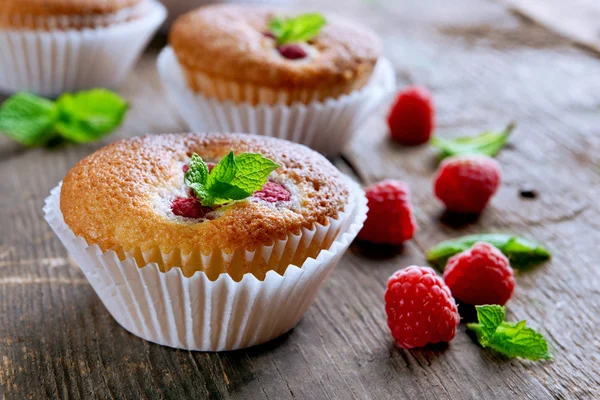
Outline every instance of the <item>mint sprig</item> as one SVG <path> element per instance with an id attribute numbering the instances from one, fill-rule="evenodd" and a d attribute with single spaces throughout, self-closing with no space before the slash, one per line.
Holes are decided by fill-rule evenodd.
<path id="1" fill-rule="evenodd" d="M 485 348 L 490 348 L 506 356 L 513 358 L 518 357 L 536 361 L 542 359 L 551 359 L 552 357 L 548 349 L 548 345 L 546 339 L 539 333 L 533 329 L 526 326 L 526 321 L 522 321 L 515 323 L 504 322 L 506 314 L 505 308 L 498 305 L 484 305 L 482 306 L 476 306 L 477 314 L 479 323 L 471 323 L 467 324 L 467 328 L 474 331 L 480 344 Z"/>
<path id="2" fill-rule="evenodd" d="M 428 261 L 433 264 L 443 268 L 449 258 L 456 254 L 468 249 L 478 242 L 486 242 L 492 244 L 508 257 L 512 266 L 518 269 L 524 269 L 540 263 L 549 259 L 551 255 L 549 251 L 535 242 L 521 237 L 510 234 L 476 234 L 462 237 L 441 242 L 429 250 L 427 256 Z"/>
<path id="3" fill-rule="evenodd" d="M 268 26 L 269 29 L 277 41 L 278 45 L 290 43 L 305 42 L 310 40 L 318 35 L 327 22 L 323 15 L 319 13 L 306 13 L 293 18 L 284 18 L 276 16 L 271 19 Z"/>
<path id="4" fill-rule="evenodd" d="M 58 110 L 54 102 L 28 93 L 18 93 L 5 101 L 0 108 L 0 131 L 12 139 L 26 146 L 31 147 L 45 144 L 53 136 L 52 129 L 58 116 Z"/>
<path id="5" fill-rule="evenodd" d="M 511 122 L 502 132 L 491 131 L 485 132 L 475 136 L 462 137 L 453 139 L 446 139 L 438 137 L 433 138 L 431 144 L 440 150 L 440 159 L 457 155 L 480 154 L 492 157 L 498 153 L 506 144 L 510 135 L 517 125 Z"/>
<path id="6" fill-rule="evenodd" d="M 203 206 L 211 207 L 228 203 L 235 200 L 241 200 L 250 196 L 256 191 L 261 190 L 267 181 L 270 173 L 280 167 L 277 163 L 259 154 L 251 153 L 243 153 L 236 156 L 231 150 L 209 173 L 207 165 L 198 154 L 194 153 L 188 165 L 189 169 L 184 176 L 184 183 L 192 189 Z"/>
<path id="7" fill-rule="evenodd" d="M 83 143 L 98 140 L 118 127 L 122 122 L 128 109 L 128 103 L 115 93 L 104 89 L 94 89 L 73 94 L 65 93 L 55 101 L 24 92 L 18 93 L 4 102 L 0 108 L 0 132 L 28 147 L 35 147 L 44 145 L 57 136 L 61 137 L 75 143 Z"/>

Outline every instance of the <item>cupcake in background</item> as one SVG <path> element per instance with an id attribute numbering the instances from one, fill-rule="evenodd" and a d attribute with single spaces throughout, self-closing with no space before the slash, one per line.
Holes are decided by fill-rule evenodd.
<path id="1" fill-rule="evenodd" d="M 156 0 L 1 0 L 0 9 L 0 91 L 6 92 L 27 91 L 46 96 L 57 96 L 64 92 L 100 87 L 113 88 L 125 79 L 137 59 L 166 16 L 166 9 Z"/>
<path id="2" fill-rule="evenodd" d="M 163 24 L 162 31 L 167 32 L 173 21 L 181 15 L 201 6 L 213 4 L 230 3 L 267 4 L 290 4 L 295 2 L 297 0 L 159 0 L 164 4 L 168 11 L 167 21 Z"/>
<path id="3" fill-rule="evenodd" d="M 173 347 L 207 351 L 230 350 L 251 346 L 273 339 L 294 327 L 313 300 L 318 290 L 360 229 L 366 217 L 366 198 L 359 186 L 341 173 L 321 155 L 303 146 L 286 141 L 253 135 L 211 133 L 155 135 L 125 140 L 104 147 L 77 164 L 47 200 L 45 210 L 47 220 L 76 261 L 114 318 L 129 331 L 145 339 Z"/>
<path id="4" fill-rule="evenodd" d="M 357 126 L 369 113 L 383 101 L 395 85 L 393 70 L 388 61 L 382 58 L 380 40 L 373 32 L 357 23 L 335 16 L 325 16 L 318 13 L 300 14 L 282 14 L 269 11 L 263 8 L 238 5 L 204 6 L 179 18 L 172 27 L 169 38 L 170 45 L 159 55 L 159 71 L 170 98 L 178 107 L 183 117 L 192 129 L 240 131 L 278 137 L 301 143 L 329 156 L 338 154 Z"/>

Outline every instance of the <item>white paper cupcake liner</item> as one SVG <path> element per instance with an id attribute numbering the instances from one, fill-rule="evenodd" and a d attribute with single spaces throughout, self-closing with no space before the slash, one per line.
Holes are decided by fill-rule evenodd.
<path id="1" fill-rule="evenodd" d="M 140 16 L 132 20 L 94 29 L 70 30 L 12 30 L 0 29 L 0 92 L 30 91 L 43 96 L 54 97 L 62 93 L 98 87 L 114 88 L 125 79 L 139 56 L 166 16 L 166 10 L 163 5 L 153 0 L 149 0 Z M 62 22 L 57 20 L 50 25 L 60 26 Z"/>
<path id="2" fill-rule="evenodd" d="M 227 274 L 222 274 L 214 281 L 209 280 L 206 274 L 198 272 L 191 277 L 184 277 L 179 267 L 163 273 L 155 262 L 140 268 L 134 258 L 128 257 L 122 262 L 114 251 L 101 251 L 97 245 L 89 246 L 83 238 L 77 237 L 65 223 L 60 210 L 60 185 L 53 189 L 44 206 L 45 218 L 77 263 L 108 310 L 118 323 L 131 333 L 146 340 L 170 347 L 203 351 L 219 351 L 240 349 L 269 341 L 292 329 L 299 321 L 316 296 L 317 292 L 361 228 L 366 217 L 367 201 L 361 188 L 352 181 L 350 200 L 343 217 L 342 228 L 329 248 L 319 252 L 317 257 L 307 259 L 301 266 L 289 265 L 282 275 L 270 270 L 262 281 L 251 274 L 245 274 L 238 283 Z M 328 226 L 316 226 L 314 236 L 327 236 Z M 276 245 L 271 247 L 275 255 L 278 251 Z"/>
<path id="3" fill-rule="evenodd" d="M 172 48 L 168 46 L 160 54 L 158 60 L 158 70 L 170 101 L 176 105 L 181 115 L 192 131 L 245 132 L 281 138 L 306 145 L 319 152 L 330 157 L 339 154 L 358 126 L 383 102 L 389 99 L 395 90 L 395 75 L 390 62 L 384 58 L 379 59 L 370 81 L 365 87 L 350 94 L 323 102 L 295 103 L 290 106 L 282 104 L 272 106 L 266 105 L 253 106 L 247 103 L 237 104 L 230 101 L 221 101 L 195 93 L 188 87 L 186 80 Z"/>

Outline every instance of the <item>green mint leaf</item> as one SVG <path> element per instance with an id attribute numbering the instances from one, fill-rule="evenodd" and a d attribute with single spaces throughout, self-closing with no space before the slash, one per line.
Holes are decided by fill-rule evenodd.
<path id="1" fill-rule="evenodd" d="M 208 207 L 225 204 L 232 201 L 245 199 L 250 196 L 256 191 L 261 189 L 267 181 L 269 174 L 280 166 L 259 154 L 245 153 L 235 156 L 231 150 L 209 173 L 208 168 L 200 156 L 194 153 L 189 163 L 189 168 L 184 177 L 185 184 L 193 190 L 203 205 Z"/>
<path id="2" fill-rule="evenodd" d="M 488 347 L 500 353 L 512 358 L 519 357 L 536 361 L 540 359 L 548 359 L 552 358 L 548 350 L 548 345 L 546 339 L 539 333 L 533 329 L 526 326 L 526 321 L 521 321 L 517 323 L 512 323 L 504 322 L 505 314 L 505 308 L 498 305 L 485 305 L 476 307 L 479 323 L 475 323 L 467 324 L 467 328 L 475 332 L 480 343 L 484 348 Z"/>
<path id="3" fill-rule="evenodd" d="M 289 18 L 273 17 L 269 23 L 269 29 L 275 37 L 279 45 L 290 43 L 305 42 L 310 40 L 318 35 L 327 22 L 321 13 L 306 13 L 293 18 Z"/>
<path id="4" fill-rule="evenodd" d="M 282 17 L 274 16 L 270 21 L 268 27 L 269 30 L 273 35 L 277 41 L 281 44 L 280 40 L 285 34 L 285 30 L 286 24 L 285 19 L 281 18 Z"/>
<path id="5" fill-rule="evenodd" d="M 235 177 L 232 181 L 233 184 L 251 194 L 262 189 L 271 173 L 281 166 L 260 154 L 250 153 L 244 153 L 235 157 L 238 169 L 238 171 Z"/>
<path id="6" fill-rule="evenodd" d="M 507 142 L 509 137 L 516 125 L 511 123 L 501 132 L 488 131 L 476 136 L 464 137 L 452 139 L 446 139 L 435 137 L 432 140 L 432 145 L 440 150 L 440 158 L 444 158 L 457 155 L 478 154 L 486 155 L 492 157 L 498 153 Z"/>
<path id="7" fill-rule="evenodd" d="M 184 182 L 189 186 L 194 183 L 204 185 L 206 185 L 207 179 L 209 172 L 207 165 L 198 154 L 194 153 L 191 158 L 188 164 L 188 170 L 184 176 Z"/>
<path id="8" fill-rule="evenodd" d="M 28 93 L 18 93 L 5 101 L 0 108 L 0 131 L 12 139 L 26 146 L 31 147 L 40 146 L 46 144 L 55 134 L 53 126 L 58 116 L 57 108 L 54 102 Z"/>
<path id="9" fill-rule="evenodd" d="M 213 200 L 208 191 L 206 185 L 209 173 L 208 167 L 207 165 L 198 154 L 194 153 L 191 158 L 188 164 L 188 169 L 184 176 L 184 183 L 193 190 L 196 196 L 201 202 L 204 205 L 208 206 L 213 205 Z"/>
<path id="10" fill-rule="evenodd" d="M 487 341 L 491 340 L 496 332 L 497 328 L 505 321 L 506 311 L 504 307 L 496 305 L 476 306 L 477 313 L 479 324 L 481 325 L 482 335 L 483 339 Z"/>
<path id="11" fill-rule="evenodd" d="M 214 201 L 215 204 L 225 204 L 232 201 L 237 200 L 242 200 L 252 195 L 252 192 L 248 192 L 230 183 L 222 182 L 216 182 L 211 188 L 211 194 L 214 194 L 216 197 Z"/>
<path id="12" fill-rule="evenodd" d="M 207 191 L 206 186 L 200 183 L 194 182 L 186 182 L 187 186 L 191 188 L 194 192 L 196 198 L 200 201 L 202 205 L 209 207 L 213 206 L 215 204 L 215 200 L 213 196 Z"/>
<path id="13" fill-rule="evenodd" d="M 235 177 L 238 170 L 235 157 L 233 151 L 230 151 L 225 157 L 221 159 L 219 163 L 214 166 L 208 177 L 207 184 L 208 189 L 212 192 L 212 187 L 219 182 L 230 183 Z"/>
<path id="14" fill-rule="evenodd" d="M 98 140 L 115 129 L 121 124 L 128 109 L 128 103 L 115 93 L 104 89 L 94 89 L 73 94 L 65 93 L 57 101 L 59 117 L 55 125 L 56 131 L 65 138 L 76 143 L 84 143 Z"/>
<path id="15" fill-rule="evenodd" d="M 512 267 L 519 269 L 524 269 L 540 263 L 549 259 L 551 255 L 548 250 L 533 241 L 509 234 L 477 234 L 463 237 L 442 242 L 430 249 L 427 256 L 429 262 L 440 267 L 444 267 L 448 259 L 454 255 L 470 248 L 477 242 L 488 242 L 496 247 L 509 258 Z"/>

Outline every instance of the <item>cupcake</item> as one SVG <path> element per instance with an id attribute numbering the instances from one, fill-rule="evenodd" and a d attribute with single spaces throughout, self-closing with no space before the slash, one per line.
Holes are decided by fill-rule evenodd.
<path id="1" fill-rule="evenodd" d="M 181 15 L 194 9 L 200 6 L 223 3 L 240 3 L 265 4 L 269 3 L 278 4 L 292 3 L 296 0 L 160 0 L 164 4 L 168 11 L 168 17 L 161 30 L 168 32 L 168 28 L 174 21 L 177 18 Z"/>
<path id="2" fill-rule="evenodd" d="M 309 146 L 328 155 L 335 155 L 347 141 L 352 130 L 395 86 L 393 72 L 388 62 L 381 57 L 381 43 L 373 32 L 357 23 L 334 16 L 324 16 L 318 13 L 298 14 L 282 14 L 260 8 L 237 5 L 218 5 L 203 7 L 182 16 L 174 24 L 169 37 L 169 45 L 159 57 L 159 71 L 170 96 L 192 129 L 240 130 L 292 140 Z"/>
<path id="3" fill-rule="evenodd" d="M 46 96 L 57 96 L 63 92 L 100 87 L 113 87 L 125 79 L 132 66 L 166 16 L 165 8 L 155 0 L 3 0 L 0 4 L 0 65 L 0 90 L 7 92 L 29 91 Z"/>
<path id="4" fill-rule="evenodd" d="M 242 348 L 268 341 L 293 328 L 313 300 L 316 292 L 360 229 L 366 216 L 366 202 L 363 191 L 319 154 L 303 146 L 279 139 L 237 134 L 168 134 L 129 139 L 104 147 L 78 163 L 47 199 L 46 218 L 74 258 L 112 315 L 127 330 L 147 340 L 177 348 L 214 351 Z"/>

